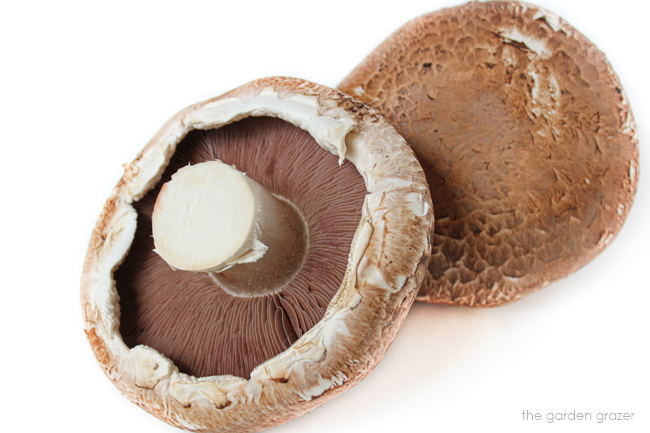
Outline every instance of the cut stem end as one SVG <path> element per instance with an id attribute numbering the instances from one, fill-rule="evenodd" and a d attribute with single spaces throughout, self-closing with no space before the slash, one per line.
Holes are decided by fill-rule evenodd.
<path id="1" fill-rule="evenodd" d="M 292 204 L 283 198 L 273 195 L 243 173 L 220 161 L 210 161 L 179 169 L 162 188 L 157 198 L 152 219 L 155 250 L 172 268 L 187 271 L 209 273 L 221 288 L 234 296 L 262 296 L 277 292 L 294 277 L 304 262 L 308 243 L 307 225 L 300 211 Z"/>

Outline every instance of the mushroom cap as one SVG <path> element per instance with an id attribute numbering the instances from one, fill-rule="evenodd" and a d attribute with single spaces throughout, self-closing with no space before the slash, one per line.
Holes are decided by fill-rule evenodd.
<path id="1" fill-rule="evenodd" d="M 630 209 L 637 186 L 638 174 L 637 137 L 632 113 L 619 81 L 605 57 L 589 40 L 555 14 L 522 2 L 485 2 L 474 2 L 421 16 L 403 26 L 376 49 L 340 84 L 339 88 L 378 109 L 412 146 L 427 175 L 436 212 L 434 243 L 428 274 L 417 299 L 433 303 L 469 306 L 495 306 L 511 302 L 573 272 L 590 261 L 609 244 L 620 229 Z"/>
<path id="2" fill-rule="evenodd" d="M 298 416 L 320 405 L 365 377 L 377 363 L 395 336 L 424 276 L 429 255 L 433 214 L 428 188 L 420 166 L 408 145 L 376 111 L 338 91 L 298 79 L 275 77 L 254 81 L 219 97 L 191 106 L 174 116 L 154 137 L 132 163 L 125 165 L 125 172 L 106 204 L 92 235 L 83 270 L 81 297 L 86 333 L 97 359 L 107 375 L 125 396 L 159 418 L 177 427 L 197 431 L 259 431 Z M 215 129 L 249 116 L 279 117 L 310 132 L 319 144 L 342 160 L 350 160 L 363 177 L 367 190 L 359 224 L 351 246 L 347 272 L 321 320 L 283 352 L 257 366 L 248 379 L 231 375 L 194 377 L 184 373 L 164 354 L 146 346 L 127 347 L 120 334 L 119 298 L 113 275 L 125 258 L 134 238 L 137 216 L 133 205 L 156 185 L 183 137 L 194 129 Z"/>

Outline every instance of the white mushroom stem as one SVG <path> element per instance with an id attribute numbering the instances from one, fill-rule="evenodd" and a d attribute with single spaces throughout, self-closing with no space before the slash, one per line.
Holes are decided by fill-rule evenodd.
<path id="1" fill-rule="evenodd" d="M 263 296 L 277 291 L 294 276 L 303 263 L 307 247 L 307 230 L 305 221 L 298 209 L 286 200 L 267 191 L 260 185 L 233 167 L 218 161 L 210 161 L 179 169 L 162 188 L 157 198 L 152 219 L 155 250 L 173 269 L 209 273 L 223 289 L 235 296 Z"/>

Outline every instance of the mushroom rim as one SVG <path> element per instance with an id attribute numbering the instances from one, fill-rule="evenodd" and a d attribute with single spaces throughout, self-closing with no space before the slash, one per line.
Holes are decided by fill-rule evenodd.
<path id="1" fill-rule="evenodd" d="M 279 407 L 279 400 L 286 402 L 287 411 L 248 409 L 258 415 L 251 420 L 239 420 L 240 426 L 257 430 L 295 417 L 324 402 L 361 379 L 374 367 L 393 339 L 422 281 L 430 253 L 433 216 L 430 194 L 421 167 L 403 138 L 372 109 L 341 92 L 298 79 L 274 77 L 255 81 L 216 98 L 185 108 L 165 124 L 132 163 L 125 165 L 125 173 L 110 197 L 93 233 L 82 277 L 82 306 L 86 333 L 97 358 L 108 376 L 125 395 L 159 418 L 184 429 L 213 429 L 223 425 L 216 413 L 239 412 L 236 407 L 255 405 L 263 401 Z M 361 220 L 352 243 L 345 277 L 321 320 L 285 351 L 257 366 L 251 373 L 249 380 L 234 376 L 194 377 L 183 373 L 164 355 L 146 346 L 127 347 L 119 335 L 119 300 L 112 275 L 128 253 L 136 226 L 136 212 L 132 205 L 156 185 L 180 141 L 193 129 L 215 129 L 244 118 L 258 116 L 278 117 L 309 132 L 322 147 L 339 157 L 340 164 L 346 159 L 352 162 L 364 179 L 368 193 L 364 201 Z M 211 416 L 179 415 L 170 406 L 212 411 Z M 291 395 L 282 395 L 278 388 L 290 381 L 298 385 Z M 367 348 L 366 352 L 352 356 L 356 346 Z M 342 344 L 329 344 L 339 337 L 346 339 Z M 376 306 L 384 307 L 383 316 Z"/>

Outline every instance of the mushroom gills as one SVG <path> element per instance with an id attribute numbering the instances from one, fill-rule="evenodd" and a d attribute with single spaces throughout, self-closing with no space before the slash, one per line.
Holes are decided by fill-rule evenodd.
<path id="1" fill-rule="evenodd" d="M 225 94 L 185 108 L 166 123 L 130 164 L 106 203 L 91 238 L 82 276 L 81 297 L 85 330 L 100 366 L 123 394 L 145 410 L 172 425 L 194 431 L 252 432 L 272 427 L 314 409 L 362 380 L 379 362 L 398 331 L 422 281 L 430 253 L 433 212 L 424 173 L 404 139 L 371 108 L 341 92 L 297 78 L 269 77 L 245 84 Z M 301 270 L 281 291 L 263 296 L 232 296 L 218 287 L 207 273 L 173 270 L 153 249 L 151 214 L 161 188 L 181 167 L 218 159 L 243 171 L 272 194 L 286 198 L 300 210 L 308 226 L 308 250 Z M 301 130 L 276 119 L 242 119 L 265 115 L 284 119 Z"/>
<path id="2" fill-rule="evenodd" d="M 360 220 L 366 189 L 363 178 L 349 161 L 339 166 L 337 157 L 317 145 L 308 133 L 280 119 L 262 117 L 245 119 L 215 130 L 194 130 L 181 141 L 159 183 L 134 205 L 138 213 L 137 231 L 130 252 L 115 273 L 121 312 L 120 331 L 127 346 L 145 345 L 152 347 L 171 359 L 184 372 L 198 377 L 226 374 L 247 377 L 255 366 L 285 350 L 320 320 L 345 276 L 350 246 Z M 227 165 L 233 165 L 260 184 L 281 203 L 291 202 L 304 217 L 307 228 L 306 252 L 297 260 L 303 262 L 301 271 L 295 273 L 283 288 L 272 287 L 266 294 L 249 297 L 227 293 L 223 289 L 229 282 L 217 277 L 218 285 L 208 272 L 174 271 L 154 250 L 152 235 L 152 214 L 162 187 L 180 170 L 218 159 Z M 250 266 L 254 263 L 235 265 L 223 273 Z"/>

